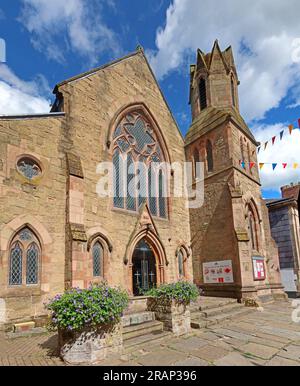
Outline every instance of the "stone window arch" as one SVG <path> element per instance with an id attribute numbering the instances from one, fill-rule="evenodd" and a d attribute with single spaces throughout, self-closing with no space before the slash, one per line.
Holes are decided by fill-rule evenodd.
<path id="1" fill-rule="evenodd" d="M 177 248 L 176 254 L 177 262 L 177 274 L 179 279 L 186 279 L 187 277 L 187 261 L 189 256 L 189 252 L 186 246 L 182 245 L 181 246 Z"/>
<path id="2" fill-rule="evenodd" d="M 112 136 L 112 157 L 114 169 L 113 176 L 113 207 L 133 212 L 137 212 L 146 200 L 152 215 L 162 218 L 168 218 L 168 202 L 167 197 L 168 187 L 167 168 L 159 166 L 165 164 L 168 160 L 164 150 L 165 147 L 160 138 L 160 135 L 151 118 L 140 108 L 134 108 L 129 110 L 120 118 Z"/>
<path id="3" fill-rule="evenodd" d="M 200 107 L 201 111 L 205 109 L 207 106 L 207 99 L 206 84 L 206 80 L 203 78 L 201 78 L 199 82 L 199 97 Z"/>
<path id="4" fill-rule="evenodd" d="M 25 227 L 18 231 L 12 240 L 9 250 L 9 286 L 24 286 L 38 285 L 39 283 L 40 260 L 41 254 L 41 247 L 39 241 L 33 231 L 29 227 Z"/>
<path id="5" fill-rule="evenodd" d="M 256 209 L 252 203 L 249 203 L 247 209 L 248 227 L 250 242 L 250 244 L 252 251 L 259 252 L 260 248 L 260 223 L 258 214 Z"/>

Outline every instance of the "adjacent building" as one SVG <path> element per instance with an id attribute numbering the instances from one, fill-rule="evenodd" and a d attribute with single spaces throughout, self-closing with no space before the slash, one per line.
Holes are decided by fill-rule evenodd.
<path id="1" fill-rule="evenodd" d="M 269 211 L 269 215 L 272 235 L 278 247 L 282 281 L 286 292 L 293 296 L 300 296 L 300 239 L 299 206 L 299 201 L 300 183 L 296 184 L 293 183 L 281 188 L 282 198 L 278 199 L 270 199 L 266 200 Z"/>

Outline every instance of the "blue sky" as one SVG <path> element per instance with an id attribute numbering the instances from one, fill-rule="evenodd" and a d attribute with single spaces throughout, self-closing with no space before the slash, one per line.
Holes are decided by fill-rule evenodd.
<path id="1" fill-rule="evenodd" d="M 7 48 L 7 63 L 0 65 L 0 114 L 36 112 L 47 110 L 52 98 L 51 92 L 54 85 L 60 81 L 121 56 L 135 50 L 138 44 L 142 45 L 157 76 L 163 92 L 184 135 L 190 125 L 190 111 L 188 103 L 189 83 L 189 66 L 195 59 L 195 54 L 198 47 L 207 52 L 211 49 L 214 39 L 218 38 L 222 49 L 233 46 L 241 82 L 240 91 L 240 105 L 242 113 L 258 140 L 265 141 L 277 134 L 290 123 L 296 123 L 300 115 L 300 28 L 298 20 L 300 9 L 299 0 L 290 0 L 288 8 L 284 0 L 245 0 L 242 7 L 239 0 L 173 0 L 51 0 L 0 0 L 0 38 L 5 39 Z M 270 147 L 259 155 L 260 162 L 300 162 L 300 130 L 295 130 L 291 136 L 285 135 L 284 140 Z M 261 172 L 264 197 L 279 196 L 279 186 L 287 183 L 300 181 L 300 168 L 282 170 L 279 166 L 274 172 L 267 165 Z"/>

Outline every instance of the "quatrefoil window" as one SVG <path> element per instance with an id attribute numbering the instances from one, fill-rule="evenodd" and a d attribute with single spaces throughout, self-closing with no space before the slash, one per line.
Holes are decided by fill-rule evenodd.
<path id="1" fill-rule="evenodd" d="M 42 173 L 41 167 L 39 165 L 33 158 L 27 157 L 22 157 L 17 163 L 17 168 L 20 173 L 25 177 L 30 180 L 33 180 L 41 175 Z"/>

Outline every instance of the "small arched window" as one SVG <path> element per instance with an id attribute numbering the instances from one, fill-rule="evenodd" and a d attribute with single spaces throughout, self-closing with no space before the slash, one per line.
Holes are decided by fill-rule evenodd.
<path id="1" fill-rule="evenodd" d="M 250 146 L 248 142 L 247 146 L 248 160 L 249 170 L 252 175 L 251 159 Z"/>
<path id="2" fill-rule="evenodd" d="M 207 140 L 206 146 L 207 164 L 207 168 L 208 172 L 212 172 L 214 167 L 213 156 L 213 148 L 212 144 L 210 140 Z"/>
<path id="3" fill-rule="evenodd" d="M 259 236 L 259 225 L 256 217 L 254 211 L 253 211 L 251 206 L 249 204 L 248 211 L 248 222 L 249 234 L 251 245 L 251 249 L 254 251 L 259 251 L 259 240 L 258 242 Z"/>
<path id="4" fill-rule="evenodd" d="M 93 271 L 93 276 L 96 277 L 104 277 L 104 260 L 103 262 L 104 253 L 103 248 L 100 242 L 98 241 L 96 241 L 93 246 L 92 251 Z"/>
<path id="5" fill-rule="evenodd" d="M 203 110 L 207 107 L 207 99 L 206 86 L 206 82 L 204 78 L 201 78 L 199 82 L 199 93 L 200 109 Z"/>
<path id="6" fill-rule="evenodd" d="M 179 250 L 178 255 L 178 269 L 179 277 L 183 277 L 185 276 L 184 271 L 184 256 L 182 250 Z"/>
<path id="7" fill-rule="evenodd" d="M 195 179 L 200 177 L 199 174 L 200 172 L 199 165 L 198 165 L 200 161 L 199 153 L 198 149 L 195 149 L 193 155 L 194 174 Z"/>
<path id="8" fill-rule="evenodd" d="M 232 76 L 231 79 L 231 91 L 232 101 L 232 105 L 235 107 L 236 106 L 235 93 L 234 80 Z"/>
<path id="9" fill-rule="evenodd" d="M 245 160 L 244 144 L 243 139 L 244 138 L 240 137 L 240 142 L 241 158 L 241 163 L 243 168 L 246 169 Z"/>
<path id="10" fill-rule="evenodd" d="M 39 281 L 39 274 L 40 250 L 39 242 L 37 238 L 29 228 L 25 227 L 15 236 L 10 246 L 9 261 L 9 286 L 32 285 L 36 285 Z"/>

